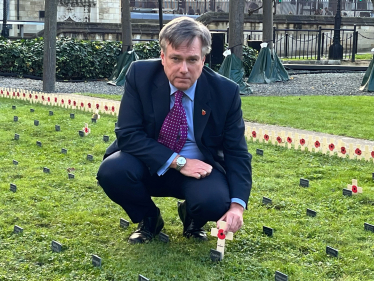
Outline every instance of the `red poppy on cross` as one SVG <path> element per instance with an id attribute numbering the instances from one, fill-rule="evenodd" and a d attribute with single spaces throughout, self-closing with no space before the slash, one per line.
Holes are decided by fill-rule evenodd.
<path id="1" fill-rule="evenodd" d="M 233 240 L 233 233 L 231 232 L 227 232 L 226 236 L 223 231 L 223 230 L 226 226 L 226 222 L 224 221 L 220 221 L 219 224 L 219 229 L 215 228 L 212 228 L 211 231 L 211 235 L 217 237 L 218 237 L 217 244 L 217 251 L 221 252 L 222 254 L 222 259 L 224 255 L 225 241 L 226 239 L 231 240 Z"/>
<path id="2" fill-rule="evenodd" d="M 352 185 L 348 184 L 347 187 L 348 190 L 351 190 L 353 194 L 362 193 L 362 188 L 360 187 L 358 187 L 357 181 L 356 179 L 352 179 Z"/>

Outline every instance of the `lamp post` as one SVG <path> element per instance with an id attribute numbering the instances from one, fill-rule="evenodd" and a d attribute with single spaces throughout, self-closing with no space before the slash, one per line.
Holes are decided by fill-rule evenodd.
<path id="1" fill-rule="evenodd" d="M 9 31 L 7 27 L 7 0 L 3 0 L 3 23 L 1 35 L 2 36 L 6 38 L 10 37 L 9 36 Z"/>
<path id="2" fill-rule="evenodd" d="M 341 0 L 337 0 L 337 9 L 335 17 L 334 32 L 333 43 L 329 48 L 329 59 L 335 60 L 339 60 L 343 59 L 343 48 L 341 44 L 340 43 L 340 36 L 341 16 Z"/>

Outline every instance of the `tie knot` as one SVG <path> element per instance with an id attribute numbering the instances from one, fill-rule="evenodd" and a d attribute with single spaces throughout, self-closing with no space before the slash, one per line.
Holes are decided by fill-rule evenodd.
<path id="1" fill-rule="evenodd" d="M 183 92 L 178 90 L 179 91 L 175 92 L 175 103 L 181 104 L 181 101 L 184 93 Z"/>

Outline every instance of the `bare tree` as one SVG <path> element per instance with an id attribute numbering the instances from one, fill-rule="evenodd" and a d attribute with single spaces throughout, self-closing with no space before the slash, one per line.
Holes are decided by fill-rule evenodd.
<path id="1" fill-rule="evenodd" d="M 130 4 L 130 0 L 121 0 L 122 12 L 121 16 L 122 26 L 122 52 L 125 52 L 129 50 L 132 50 L 132 28 L 131 23 Z"/>

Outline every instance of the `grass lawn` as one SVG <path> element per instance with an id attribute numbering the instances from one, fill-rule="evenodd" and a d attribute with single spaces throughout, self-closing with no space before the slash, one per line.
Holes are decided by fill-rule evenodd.
<path id="1" fill-rule="evenodd" d="M 289 275 L 289 280 L 374 280 L 374 233 L 364 230 L 364 221 L 373 224 L 374 186 L 372 179 L 373 163 L 363 162 L 318 154 L 312 154 L 263 144 L 249 143 L 249 150 L 253 155 L 253 190 L 244 219 L 244 227 L 234 235 L 234 240 L 226 242 L 225 258 L 222 262 L 214 263 L 209 258 L 209 250 L 216 247 L 216 239 L 211 237 L 207 243 L 198 243 L 181 237 L 182 224 L 178 217 L 175 198 L 154 199 L 161 210 L 165 223 L 164 232 L 169 235 L 171 243 L 167 244 L 157 241 L 144 245 L 127 245 L 127 238 L 137 226 L 131 223 L 129 229 L 119 228 L 119 218 L 129 219 L 122 209 L 111 201 L 96 183 L 95 176 L 108 143 L 103 142 L 102 135 L 108 135 L 113 141 L 115 117 L 103 114 L 96 124 L 88 123 L 92 133 L 82 138 L 77 133 L 92 118 L 90 113 L 75 111 L 75 120 L 69 117 L 70 110 L 26 103 L 18 100 L 0 99 L 0 167 L 0 280 L 136 280 L 139 273 L 153 280 L 273 280 L 276 269 Z M 352 197 L 343 197 L 342 191 L 351 181 L 355 177 L 365 193 Z M 52 239 L 63 244 L 62 253 L 54 253 L 49 249 Z M 99 255 L 103 261 L 101 268 L 92 267 L 91 254 Z M 327 256 L 325 251 L 327 245 L 339 250 L 339 258 Z M 274 229 L 273 238 L 262 233 L 263 224 Z M 300 177 L 310 179 L 310 188 L 299 187 Z M 262 196 L 272 198 L 273 205 L 261 205 Z M 306 208 L 314 209 L 317 213 L 315 218 L 306 216 Z M 24 229 L 22 234 L 13 234 L 13 225 L 18 225 Z M 68 179 L 67 168 L 74 168 L 75 179 Z M 9 191 L 10 182 L 18 185 L 16 194 Z M 264 156 L 257 156 L 254 152 L 256 148 L 264 148 Z M 43 166 L 51 169 L 50 174 L 43 173 Z M 87 153 L 94 156 L 93 161 L 86 160 Z M 62 127 L 60 132 L 54 131 L 57 123 Z M 20 140 L 14 140 L 14 133 L 20 134 Z M 34 126 L 34 120 L 40 120 L 40 126 Z M 67 148 L 67 154 L 61 154 L 61 148 Z M 14 114 L 20 118 L 18 122 L 13 121 Z M 36 141 L 42 141 L 42 147 L 36 146 Z M 12 159 L 18 160 L 19 165 L 13 165 Z M 211 223 L 205 228 L 210 229 L 215 223 Z M 49 116 L 48 110 L 53 110 L 53 116 Z M 17 105 L 16 111 L 11 109 L 12 105 Z M 30 107 L 36 110 L 30 114 Z"/>

